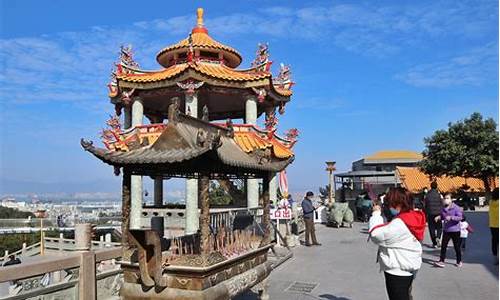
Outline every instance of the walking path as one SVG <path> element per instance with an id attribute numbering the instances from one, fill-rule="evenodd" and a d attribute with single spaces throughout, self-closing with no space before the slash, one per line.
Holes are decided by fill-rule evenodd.
<path id="1" fill-rule="evenodd" d="M 270 277 L 270 299 L 276 300 L 313 299 L 344 300 L 370 299 L 379 300 L 387 299 L 383 274 L 379 273 L 378 266 L 375 262 L 377 247 L 372 243 L 367 243 L 366 224 L 355 223 L 352 229 L 343 228 L 339 229 L 329 228 L 322 225 L 316 225 L 318 238 L 323 245 L 319 247 L 309 247 L 299 246 L 294 248 L 294 257 L 274 270 Z M 469 235 L 467 242 L 467 249 L 464 255 L 464 265 L 460 270 L 454 266 L 454 256 L 450 241 L 447 264 L 444 269 L 436 268 L 431 263 L 439 257 L 439 249 L 432 249 L 424 246 L 423 263 L 422 268 L 419 272 L 413 286 L 413 295 L 415 300 L 422 299 L 447 299 L 460 300 L 479 299 L 483 300 L 498 299 L 498 266 L 494 266 L 490 251 L 490 234 L 487 222 L 487 212 L 471 212 L 466 213 L 468 220 L 474 227 L 475 233 Z M 310 293 L 289 291 L 294 284 L 300 290 L 305 290 L 309 287 L 314 287 Z M 245 300 L 256 299 L 256 295 L 251 293 L 238 297 L 238 300 Z M 424 244 L 430 244 L 427 230 Z"/>

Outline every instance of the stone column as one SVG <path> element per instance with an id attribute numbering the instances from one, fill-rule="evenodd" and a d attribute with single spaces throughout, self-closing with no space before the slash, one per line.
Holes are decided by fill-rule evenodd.
<path id="1" fill-rule="evenodd" d="M 128 236 L 130 225 L 131 196 L 131 177 L 130 173 L 128 169 L 124 167 L 123 169 L 122 190 L 122 219 L 121 230 L 122 228 L 121 237 L 121 242 L 124 255 L 129 246 L 129 241 Z"/>
<path id="2" fill-rule="evenodd" d="M 155 207 L 159 207 L 163 205 L 163 180 L 161 176 L 158 176 L 158 177 L 154 179 L 154 203 Z"/>
<path id="3" fill-rule="evenodd" d="M 157 176 L 154 180 L 154 205 L 156 209 L 157 209 L 163 206 L 163 181 L 162 176 Z M 164 237 L 164 216 L 163 216 L 157 215 L 159 216 L 152 216 L 150 221 L 151 223 L 151 229 L 157 231 L 160 237 Z"/>
<path id="4" fill-rule="evenodd" d="M 247 208 L 254 208 L 259 206 L 259 194 L 258 179 L 247 179 Z M 245 123 L 255 125 L 257 120 L 257 100 L 255 96 L 252 96 L 247 98 L 245 106 Z"/>
<path id="5" fill-rule="evenodd" d="M 132 123 L 132 116 L 131 111 L 132 109 L 130 105 L 128 105 L 124 107 L 124 129 L 128 129 L 131 127 Z"/>
<path id="6" fill-rule="evenodd" d="M 186 206 L 185 215 L 185 234 L 191 234 L 196 233 L 199 227 L 198 197 L 198 179 L 187 179 L 186 181 L 185 202 Z M 198 117 L 198 100 L 196 92 L 193 94 L 185 94 L 185 112 L 193 117 Z"/>
<path id="7" fill-rule="evenodd" d="M 272 173 L 267 174 L 263 179 L 263 209 L 262 222 L 263 236 L 260 247 L 269 244 L 271 239 L 270 236 L 270 225 L 271 227 L 270 220 L 270 211 L 269 190 L 270 186 L 269 185 L 271 179 Z"/>
<path id="8" fill-rule="evenodd" d="M 278 203 L 277 194 L 278 184 L 277 173 L 271 173 L 272 176 L 269 183 L 269 193 L 270 203 L 272 203 L 275 205 L 279 204 Z"/>
<path id="9" fill-rule="evenodd" d="M 203 175 L 200 180 L 200 184 L 201 192 L 200 190 L 201 202 L 200 227 L 201 234 L 200 238 L 201 248 L 201 253 L 207 256 L 210 252 L 210 223 L 209 200 L 209 176 Z"/>
<path id="10" fill-rule="evenodd" d="M 130 219 L 130 229 L 140 229 L 141 227 L 142 208 L 143 198 L 143 183 L 142 176 L 137 175 L 133 175 L 131 178 L 131 196 Z M 132 105 L 132 127 L 142 125 L 143 119 L 143 105 L 141 100 L 136 98 Z"/>

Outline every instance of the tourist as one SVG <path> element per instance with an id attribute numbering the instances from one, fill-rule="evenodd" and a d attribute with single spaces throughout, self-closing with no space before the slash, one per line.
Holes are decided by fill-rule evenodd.
<path id="1" fill-rule="evenodd" d="M 362 221 L 364 222 L 368 222 L 371 212 L 373 205 L 372 201 L 369 195 L 367 194 L 366 194 L 361 202 Z"/>
<path id="2" fill-rule="evenodd" d="M 355 202 L 356 212 L 356 217 L 360 222 L 362 219 L 362 213 L 363 215 L 362 208 L 362 202 L 367 194 L 364 190 L 363 192 L 359 194 L 356 198 Z"/>
<path id="3" fill-rule="evenodd" d="M 312 202 L 312 199 L 314 195 L 312 191 L 308 191 L 305 196 L 301 204 L 303 212 L 303 216 L 305 224 L 305 246 L 311 246 L 310 242 L 312 239 L 312 245 L 320 246 L 321 244 L 317 242 L 315 233 L 314 220 L 314 213 L 316 209 Z"/>
<path id="4" fill-rule="evenodd" d="M 19 264 L 21 263 L 21 260 L 18 258 L 14 256 L 16 255 L 12 254 L 9 256 L 9 260 L 3 264 L 4 267 L 7 266 Z"/>
<path id="5" fill-rule="evenodd" d="M 462 251 L 465 251 L 466 249 L 466 242 L 469 232 L 471 233 L 473 232 L 473 228 L 472 227 L 466 220 L 466 216 L 464 215 L 461 222 L 460 223 L 460 237 L 461 241 L 460 242 Z"/>
<path id="6" fill-rule="evenodd" d="M 494 265 L 498 265 L 499 261 L 498 256 L 499 234 L 499 189 L 497 188 L 493 191 L 492 199 L 489 204 L 489 225 L 491 233 L 491 245 L 492 253 L 494 257 Z"/>
<path id="7" fill-rule="evenodd" d="M 420 241 L 423 240 L 425 228 L 425 215 L 422 211 L 414 210 L 412 206 L 411 193 L 405 189 L 400 187 L 394 187 L 389 189 L 384 201 L 389 208 L 394 217 L 391 222 L 384 224 L 379 220 L 379 224 L 370 222 L 370 240 L 379 246 L 378 255 L 377 259 L 380 265 L 380 270 L 384 272 L 386 283 L 386 289 L 390 300 L 407 300 L 412 299 L 411 292 L 411 286 L 417 271 L 420 269 L 422 261 L 422 249 Z"/>
<path id="8" fill-rule="evenodd" d="M 426 195 L 424 199 L 424 206 L 428 224 L 428 227 L 432 243 L 432 248 L 438 248 L 440 245 L 440 240 L 442 232 L 442 225 L 441 221 L 436 221 L 436 217 L 440 215 L 443 207 L 441 194 L 437 190 L 438 186 L 436 181 L 431 183 L 431 189 Z"/>
<path id="9" fill-rule="evenodd" d="M 444 207 L 442 208 L 441 215 L 436 217 L 434 221 L 438 222 L 442 221 L 444 223 L 442 243 L 441 246 L 440 260 L 435 263 L 436 266 L 441 268 L 445 267 L 444 261 L 445 262 L 447 247 L 450 239 L 452 240 L 456 256 L 456 267 L 462 267 L 462 262 L 460 244 L 460 222 L 463 217 L 463 210 L 459 206 L 452 202 L 451 194 L 446 194 L 443 200 Z"/>
<path id="10" fill-rule="evenodd" d="M 293 207 L 291 206 L 295 203 L 294 202 L 293 198 L 291 194 L 288 194 L 287 197 L 289 207 Z"/>

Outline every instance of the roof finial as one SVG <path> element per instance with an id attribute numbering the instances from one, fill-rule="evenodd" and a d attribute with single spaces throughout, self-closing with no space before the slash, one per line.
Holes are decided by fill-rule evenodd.
<path id="1" fill-rule="evenodd" d="M 197 26 L 200 27 L 204 27 L 203 20 L 203 15 L 204 11 L 203 8 L 198 8 L 197 11 Z"/>

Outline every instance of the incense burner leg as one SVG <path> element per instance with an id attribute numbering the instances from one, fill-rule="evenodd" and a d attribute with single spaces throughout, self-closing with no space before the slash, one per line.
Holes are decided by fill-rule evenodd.
<path id="1" fill-rule="evenodd" d="M 258 299 L 261 300 L 269 300 L 270 298 L 268 291 L 269 285 L 268 278 L 265 278 L 260 284 L 259 282 L 258 293 Z"/>

